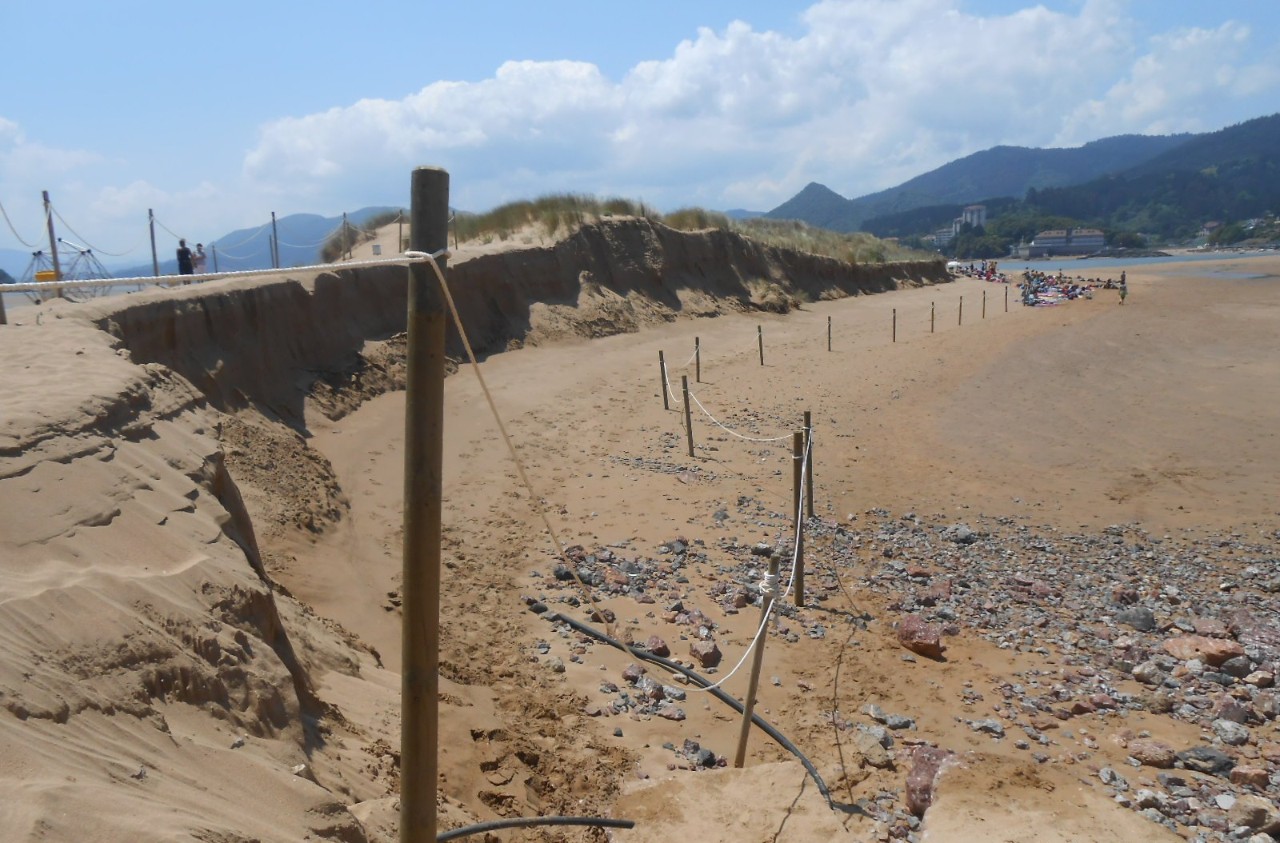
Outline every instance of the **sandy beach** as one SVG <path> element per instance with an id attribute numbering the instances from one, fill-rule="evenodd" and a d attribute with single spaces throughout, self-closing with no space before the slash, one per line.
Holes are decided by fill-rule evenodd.
<path id="1" fill-rule="evenodd" d="M 799 840 L 1188 840 L 1255 798 L 1275 809 L 1280 758 L 1273 680 L 1280 634 L 1273 605 L 1280 529 L 1280 354 L 1280 257 L 1255 257 L 1130 269 L 1127 304 L 1109 290 L 1057 307 L 1023 308 L 1006 285 L 967 280 L 799 304 L 786 314 L 690 305 L 674 313 L 601 286 L 530 308 L 527 341 L 484 357 L 480 367 L 534 487 L 522 485 L 472 371 L 464 364 L 446 382 L 440 780 L 442 828 L 503 816 L 570 814 L 633 818 L 634 831 L 504 831 L 500 840 Z M 5 401 L 0 436 L 0 785 L 4 840 L 395 840 L 404 392 L 369 386 L 367 401 L 224 394 L 145 356 L 108 303 L 20 308 L 0 331 Z M 735 753 L 738 715 L 652 663 L 645 675 L 686 698 L 623 678 L 634 657 L 546 619 L 556 611 L 640 645 L 660 637 L 673 658 L 706 670 L 693 645 L 710 638 L 724 655 L 713 681 L 741 659 L 758 622 L 759 545 L 791 547 L 792 436 L 808 410 L 813 418 L 814 507 L 806 541 L 807 607 L 788 609 L 768 634 L 757 711 L 798 746 L 821 776 L 829 801 L 795 756 L 755 729 L 742 771 L 717 764 Z M 1170 640 L 1193 633 L 1240 648 L 1249 674 L 1205 685 L 1206 658 L 1163 666 Z M 1133 761 L 1139 742 L 1222 751 L 1253 778 Z M 910 810 L 907 779 L 924 747 L 950 753 L 922 820 Z M 898 629 L 910 615 L 941 628 L 946 655 L 934 659 L 900 644 Z M 564 565 L 576 567 L 615 622 L 593 621 Z M 591 339 L 583 327 L 626 311 L 639 330 Z M 192 354 L 214 385 L 232 357 L 204 345 Z M 364 348 L 393 383 L 396 342 L 382 337 Z M 680 407 L 682 375 L 695 396 L 690 457 Z M 256 325 L 287 349 L 300 345 L 263 313 Z M 662 351 L 675 393 L 664 410 L 657 360 Z M 306 362 L 261 381 L 291 385 L 308 373 Z M 1118 618 L 1134 607 L 1152 610 L 1150 629 Z M 543 526 L 543 511 L 571 549 L 561 556 Z M 1213 725 L 1222 719 L 1249 731 L 1241 744 Z M 1161 668 L 1155 685 L 1134 676 L 1148 661 Z M 743 697 L 746 667 L 724 686 Z M 194 302 L 216 285 L 174 293 Z"/>

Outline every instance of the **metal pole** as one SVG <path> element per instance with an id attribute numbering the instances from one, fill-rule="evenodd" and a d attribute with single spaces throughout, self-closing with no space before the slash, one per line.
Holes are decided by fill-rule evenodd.
<path id="1" fill-rule="evenodd" d="M 661 349 L 658 353 L 660 367 L 661 387 L 663 398 L 664 410 L 669 410 L 669 398 L 667 386 L 667 376 L 664 355 L 664 353 Z"/>
<path id="2" fill-rule="evenodd" d="M 700 338 L 695 336 L 695 379 L 697 383 L 701 383 L 700 372 Z"/>
<path id="3" fill-rule="evenodd" d="M 760 365 L 764 367 L 764 352 L 763 345 L 762 326 L 758 326 L 758 341 Z"/>
<path id="4" fill-rule="evenodd" d="M 811 411 L 806 410 L 804 414 L 805 442 L 805 456 L 806 511 L 811 518 L 814 513 L 814 484 L 813 461 L 813 430 L 811 416 Z"/>
<path id="5" fill-rule="evenodd" d="M 50 244 L 50 249 L 55 281 L 62 281 L 57 243 L 50 200 L 48 191 L 43 191 L 42 193 L 48 233 Z M 64 298 L 63 289 L 60 285 L 57 289 L 57 298 Z"/>
<path id="6" fill-rule="evenodd" d="M 273 268 L 279 268 L 280 259 L 279 256 L 279 249 L 278 236 L 275 211 L 271 211 L 271 218 L 272 229 L 271 248 L 272 264 Z"/>
<path id="7" fill-rule="evenodd" d="M 159 277 L 160 273 L 159 267 L 155 233 L 155 223 L 153 209 L 148 209 L 149 226 L 150 234 L 150 242 L 153 261 L 153 277 Z"/>
<path id="8" fill-rule="evenodd" d="M 762 663 L 764 647 L 767 634 L 766 629 L 755 643 L 747 693 L 743 701 L 743 712 L 734 764 L 734 768 L 743 768 L 745 761 L 746 751 Z M 777 578 L 779 563 L 776 556 L 771 555 L 769 559 L 769 569 L 768 588 L 762 590 L 762 601 L 761 624 L 764 624 L 769 615 L 777 585 Z"/>
<path id="9" fill-rule="evenodd" d="M 804 431 L 794 431 L 793 436 L 793 507 L 796 535 L 796 558 L 794 578 L 794 605 L 801 608 L 805 607 L 804 587 L 803 523 L 801 517 L 801 496 Z"/>
<path id="10" fill-rule="evenodd" d="M 687 375 L 682 375 L 682 384 L 684 408 L 684 417 L 687 434 L 688 451 L 689 457 L 694 457 L 694 445 L 691 424 L 690 398 Z"/>
<path id="11" fill-rule="evenodd" d="M 445 370 L 445 315 L 431 269 L 416 263 L 410 270 L 407 323 L 408 337 L 406 385 L 404 521 L 402 591 L 402 710 L 400 782 L 400 843 L 434 843 L 436 836 L 437 755 L 438 739 L 440 556 L 442 496 L 443 386 Z M 444 169 L 420 167 L 413 170 L 411 186 L 411 248 L 430 254 L 447 248 L 449 176 Z M 443 271 L 447 260 L 443 256 L 437 260 Z"/>

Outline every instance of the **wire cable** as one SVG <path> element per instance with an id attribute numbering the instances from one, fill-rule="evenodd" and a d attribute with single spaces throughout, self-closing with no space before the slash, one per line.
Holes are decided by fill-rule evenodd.
<path id="1" fill-rule="evenodd" d="M 28 248 L 36 248 L 36 245 L 28 242 L 18 234 L 1 202 L 0 205 L 0 215 L 3 215 L 5 221 L 9 229 L 15 238 L 24 246 Z"/>
<path id="2" fill-rule="evenodd" d="M 64 219 L 60 215 L 54 207 L 50 204 L 51 211 L 63 226 L 80 240 L 84 242 L 86 248 L 97 253 L 113 257 L 123 257 L 139 249 L 143 242 L 141 241 L 129 250 L 118 253 L 107 251 L 94 246 L 82 235 L 78 232 Z"/>

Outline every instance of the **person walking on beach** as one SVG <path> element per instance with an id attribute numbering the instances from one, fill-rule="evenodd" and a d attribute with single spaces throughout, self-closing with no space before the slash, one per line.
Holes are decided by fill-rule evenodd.
<path id="1" fill-rule="evenodd" d="M 207 265 L 207 257 L 202 244 L 198 243 L 192 258 L 193 266 L 195 274 L 205 274 Z"/>
<path id="2" fill-rule="evenodd" d="M 192 252 L 186 245 L 185 239 L 180 239 L 177 254 L 178 271 L 180 275 L 190 275 L 194 273 Z"/>
<path id="3" fill-rule="evenodd" d="M 1123 305 L 1127 296 L 1128 291 L 1127 284 L 1126 275 L 1124 271 L 1122 271 L 1119 286 L 1119 298 L 1120 296 L 1119 304 Z"/>

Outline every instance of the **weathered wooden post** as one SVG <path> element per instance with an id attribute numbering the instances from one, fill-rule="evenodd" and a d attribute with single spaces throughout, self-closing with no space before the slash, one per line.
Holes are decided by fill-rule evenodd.
<path id="1" fill-rule="evenodd" d="M 982 296 L 982 301 L 981 318 L 985 320 L 987 293 L 984 288 Z"/>
<path id="2" fill-rule="evenodd" d="M 892 308 L 892 342 L 896 343 L 896 308 Z"/>
<path id="3" fill-rule="evenodd" d="M 832 352 L 832 317 L 828 315 L 827 324 L 827 348 L 828 352 Z"/>
<path id="4" fill-rule="evenodd" d="M 762 330 L 762 326 L 758 326 L 758 341 L 760 365 L 765 366 L 764 359 L 763 339 Z"/>
<path id="5" fill-rule="evenodd" d="M 811 418 L 811 411 L 805 410 L 804 415 L 805 445 L 805 463 L 806 511 L 811 518 L 814 514 L 814 485 L 813 462 L 813 430 Z"/>
<path id="6" fill-rule="evenodd" d="M 682 383 L 684 410 L 684 418 L 687 435 L 688 455 L 694 458 L 694 446 L 691 423 L 690 396 L 687 375 L 682 375 Z"/>
<path id="7" fill-rule="evenodd" d="M 659 350 L 658 354 L 659 358 L 660 369 L 661 387 L 663 398 L 664 410 L 669 410 L 669 392 L 667 386 L 668 381 L 663 350 Z"/>
<path id="8" fill-rule="evenodd" d="M 3 296 L 3 292 L 0 292 L 0 325 L 7 325 L 7 316 L 6 314 Z"/>
<path id="9" fill-rule="evenodd" d="M 695 336 L 695 380 L 697 383 L 701 383 L 700 374 L 700 338 Z"/>
<path id="10" fill-rule="evenodd" d="M 931 302 L 930 332 L 931 333 L 935 333 L 935 318 L 936 310 L 935 303 Z"/>
<path id="11" fill-rule="evenodd" d="M 794 577 L 794 605 L 801 608 L 805 607 L 804 585 L 803 522 L 801 516 L 802 473 L 804 456 L 804 431 L 794 431 L 793 436 L 793 507 L 796 535 L 796 557 Z"/>
<path id="12" fill-rule="evenodd" d="M 1007 314 L 1008 310 L 1008 297 L 1009 289 L 1007 284 L 1004 290 L 1004 310 Z"/>
<path id="13" fill-rule="evenodd" d="M 743 714 L 734 764 L 735 769 L 744 767 L 747 744 L 753 713 L 765 643 L 767 639 L 767 629 L 761 631 L 755 643 L 747 693 L 743 701 Z M 767 580 L 762 589 L 762 600 L 761 625 L 766 625 L 776 591 L 779 564 L 777 556 L 771 554 L 769 558 Z"/>
<path id="14" fill-rule="evenodd" d="M 153 277 L 159 277 L 160 273 L 159 271 L 158 258 L 155 233 L 155 222 L 153 209 L 148 208 L 148 213 L 150 242 L 153 265 Z"/>
<path id="15" fill-rule="evenodd" d="M 959 298 L 958 325 L 962 325 L 963 317 L 963 298 L 962 294 Z"/>
<path id="16" fill-rule="evenodd" d="M 402 596 L 402 710 L 400 780 L 400 843 L 434 843 L 436 836 L 436 808 L 438 739 L 440 556 L 442 497 L 443 388 L 445 371 L 445 314 L 432 269 L 417 263 L 410 265 L 408 295 L 404 504 Z M 449 199 L 449 176 L 446 170 L 422 166 L 413 170 L 411 185 L 411 248 L 431 255 L 447 248 Z M 437 261 L 443 271 L 447 259 L 442 255 Z"/>

